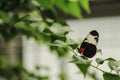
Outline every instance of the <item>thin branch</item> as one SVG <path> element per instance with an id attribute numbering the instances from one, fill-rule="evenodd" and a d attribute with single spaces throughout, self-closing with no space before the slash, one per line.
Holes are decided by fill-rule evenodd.
<path id="1" fill-rule="evenodd" d="M 91 66 L 103 72 L 103 73 L 107 72 L 103 70 L 99 68 L 98 69 L 98 65 L 97 67 L 91 64 L 90 66 Z M 72 52 L 75 53 L 76 57 L 77 55 L 77 54 L 74 50 L 69 47 L 69 50 L 70 48 Z"/>
<path id="2" fill-rule="evenodd" d="M 107 73 L 112 74 L 114 73 L 108 72 L 107 72 L 97 67 L 100 65 L 95 66 L 91 64 L 89 65 L 92 66 L 94 68 L 95 68 L 100 71 L 104 73 Z M 74 53 L 75 53 L 75 56 L 77 56 L 77 54 L 71 47 L 67 47 Z"/>
<path id="3" fill-rule="evenodd" d="M 91 64 L 90 66 L 91 66 L 103 72 L 103 73 L 107 72 Z"/>

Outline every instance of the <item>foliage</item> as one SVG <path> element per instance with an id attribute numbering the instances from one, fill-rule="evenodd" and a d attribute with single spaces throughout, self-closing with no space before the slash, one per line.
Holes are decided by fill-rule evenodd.
<path id="1" fill-rule="evenodd" d="M 119 74 L 120 70 L 119 68 L 120 66 L 120 61 L 114 60 L 116 59 L 110 58 L 106 59 L 96 58 L 96 62 L 98 65 L 96 66 L 92 65 L 92 63 L 89 63 L 92 61 L 87 59 L 87 63 L 85 63 L 86 59 L 84 58 L 82 57 L 84 56 L 72 55 L 75 56 L 76 60 L 73 58 L 73 61 L 70 61 L 78 64 L 77 65 L 80 70 L 84 75 L 89 74 L 87 75 L 92 75 L 90 74 L 89 73 L 88 69 L 90 66 L 95 68 L 103 72 L 103 76 L 104 80 L 120 80 L 120 72 Z M 110 72 L 105 71 L 99 68 L 99 65 L 104 65 L 103 64 L 106 60 L 108 63 L 108 65 L 111 70 Z M 112 71 L 115 71 L 117 73 L 112 73 Z M 96 80 L 96 77 L 94 77 L 92 78 Z M 80 59 L 81 58 L 83 59 Z"/>
<path id="2" fill-rule="evenodd" d="M 67 73 L 67 71 L 66 73 L 64 69 L 61 65 L 61 69 L 59 75 L 60 80 L 68 80 Z"/>
<path id="3" fill-rule="evenodd" d="M 9 66 L 8 68 L 8 65 L 6 57 L 0 57 L 0 80 L 15 80 L 13 79 L 20 80 L 32 80 L 30 79 L 35 80 L 33 79 L 38 80 L 49 80 L 49 76 L 48 75 L 42 76 L 44 75 L 40 75 L 34 74 L 34 73 L 27 70 L 23 67 L 24 66 L 19 63 L 14 66 Z M 38 66 L 34 69 L 41 71 L 39 70 L 44 69 L 42 67 Z M 46 70 L 48 71 L 47 68 Z"/>
<path id="4" fill-rule="evenodd" d="M 104 73 L 103 76 L 105 80 L 120 80 L 120 77 L 117 75 L 108 73 Z"/>
<path id="5" fill-rule="evenodd" d="M 49 45 L 50 50 L 55 51 L 56 51 L 58 56 L 61 57 L 65 56 L 67 55 L 69 51 L 67 47 L 66 49 L 66 46 L 61 47 L 57 46 L 54 46 L 52 45 L 58 41 L 66 43 L 67 42 L 67 38 L 66 35 L 70 32 L 70 28 L 69 28 L 67 23 L 61 18 L 59 16 L 57 12 L 58 9 L 66 14 L 69 14 L 73 16 L 78 18 L 82 18 L 81 8 L 82 8 L 88 13 L 90 13 L 89 5 L 88 0 L 84 0 L 86 1 L 84 2 L 81 0 L 11 0 L 1 0 L 0 3 L 0 40 L 2 37 L 6 43 L 10 41 L 14 38 L 19 35 L 22 35 L 28 38 L 34 38 L 37 42 Z M 25 80 L 24 77 L 27 77 L 31 80 L 31 78 L 41 80 L 48 80 L 48 78 L 43 76 L 37 76 L 29 72 L 20 65 L 16 65 L 15 67 L 10 67 L 4 63 L 1 63 L 0 68 L 0 75 L 4 78 L 11 80 L 14 78 L 14 74 L 19 80 Z M 77 44 L 75 45 L 70 43 L 69 45 L 73 48 L 75 49 L 78 45 Z M 61 79 L 65 79 L 62 73 L 61 75 Z M 4 67 L 2 66 L 3 64 L 4 66 Z"/>
<path id="6" fill-rule="evenodd" d="M 100 58 L 96 58 L 96 62 L 98 65 L 96 66 L 93 65 L 91 60 L 90 60 L 86 57 L 80 54 L 78 56 L 78 53 L 73 50 L 75 49 L 67 44 L 68 43 L 59 42 L 57 46 L 62 47 L 63 45 L 74 53 L 72 60 L 73 61 L 69 61 L 72 63 L 76 64 L 76 65 L 84 76 L 88 75 L 87 74 L 92 78 L 95 80 L 96 80 L 96 79 L 95 75 L 91 74 L 89 74 L 91 73 L 87 70 L 91 68 L 89 67 L 93 67 L 97 69 L 102 72 L 103 72 L 103 76 L 104 80 L 120 80 L 120 72 L 119 74 L 120 70 L 120 61 L 116 60 L 113 58 L 102 59 Z M 99 68 L 99 65 L 102 65 L 103 65 L 105 61 L 108 62 L 108 67 L 112 70 L 109 72 L 105 71 Z M 115 73 L 112 73 L 112 71 L 115 71 Z M 74 45 L 76 45 L 75 43 Z"/>
<path id="7" fill-rule="evenodd" d="M 119 74 L 120 68 L 119 70 L 120 65 L 120 61 L 118 61 L 112 58 L 105 59 L 97 58 L 96 60 L 97 66 L 92 65 L 92 61 L 83 56 L 78 56 L 76 52 L 74 51 L 78 46 L 79 44 L 72 41 L 65 36 L 71 31 L 68 26 L 68 25 L 64 20 L 60 18 L 57 12 L 57 9 L 59 9 L 64 12 L 64 13 L 69 14 L 77 18 L 82 18 L 82 11 L 81 9 L 85 10 L 88 14 L 91 14 L 88 0 L 11 0 L 1 0 L 0 3 L 0 38 L 2 38 L 7 42 L 19 35 L 22 35 L 27 37 L 28 38 L 33 38 L 38 42 L 43 43 L 49 45 L 49 47 L 52 51 L 56 51 L 59 57 L 61 57 L 66 56 L 71 50 L 74 54 L 73 59 L 71 62 L 73 62 L 79 69 L 84 75 L 84 76 L 87 75 L 91 76 L 94 80 L 97 80 L 95 73 L 91 73 L 87 70 L 91 67 L 93 67 L 103 72 L 103 76 L 104 80 L 120 80 Z M 31 79 L 45 80 L 49 80 L 49 77 L 47 76 L 38 76 L 32 73 L 27 71 L 22 65 L 19 65 L 19 64 L 13 67 L 8 67 L 8 65 L 6 65 L 6 60 L 4 63 L 4 60 L 0 60 L 0 78 L 11 79 L 16 78 L 20 80 Z M 108 65 L 111 70 L 110 72 L 105 71 L 99 68 L 99 65 L 103 65 L 106 60 L 108 63 Z M 61 72 L 63 74 L 60 74 L 61 80 L 65 80 L 65 76 L 62 75 L 65 73 Z M 112 71 L 114 71 L 117 73 L 112 73 Z M 39 67 L 35 67 L 38 69 L 39 69 Z M 102 51 L 100 50 L 99 50 L 100 52 Z"/>
<path id="8" fill-rule="evenodd" d="M 65 31 L 67 32 L 62 35 L 58 35 L 54 34 L 54 32 L 50 30 L 50 27 L 53 26 L 54 23 L 57 23 L 58 25 L 62 25 L 62 27 L 66 26 L 67 24 L 66 22 L 58 17 L 57 14 L 56 8 L 58 8 L 65 12 L 65 13 L 70 14 L 78 18 L 82 17 L 82 15 L 80 11 L 81 10 L 80 5 L 89 13 L 90 13 L 89 4 L 88 5 L 88 0 L 84 0 L 86 1 L 84 2 L 81 0 L 18 0 L 11 0 L 13 1 L 6 0 L 8 1 L 1 0 L 0 3 L 0 34 L 1 36 L 6 42 L 15 37 L 21 34 L 29 38 L 32 37 L 39 41 L 42 41 L 47 40 L 45 37 L 48 37 L 48 41 L 49 40 L 51 40 L 50 42 L 52 42 L 52 41 L 51 37 L 52 37 L 51 35 L 55 36 L 53 41 L 61 37 L 61 38 L 65 38 L 65 35 L 70 31 Z M 62 30 L 64 30 L 63 28 Z"/>
<path id="9" fill-rule="evenodd" d="M 70 14 L 75 17 L 80 18 L 82 18 L 81 8 L 83 8 L 86 12 L 90 13 L 89 5 L 88 0 L 85 0 L 85 2 L 81 0 L 18 0 L 20 1 L 16 0 L 9 1 L 11 0 L 4 1 L 6 0 L 1 0 L 0 3 L 0 38 L 2 38 L 6 41 L 4 42 L 8 42 L 12 39 L 19 35 L 22 35 L 27 37 L 28 38 L 33 38 L 38 42 L 40 42 L 48 45 L 53 43 L 54 41 L 59 40 L 66 42 L 66 36 L 67 34 L 70 30 L 66 22 L 57 15 L 57 9 L 59 9 L 65 13 Z M 56 51 L 58 54 L 58 56 L 64 56 L 65 53 L 65 56 L 68 52 L 68 50 L 64 47 L 56 47 L 50 46 L 49 48 L 52 50 Z"/>

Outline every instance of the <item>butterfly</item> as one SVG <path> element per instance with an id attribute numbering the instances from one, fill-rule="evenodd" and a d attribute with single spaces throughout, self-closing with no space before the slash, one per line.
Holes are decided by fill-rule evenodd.
<path id="1" fill-rule="evenodd" d="M 78 47 L 78 52 L 83 55 L 89 58 L 91 58 L 95 56 L 97 49 L 97 47 L 96 47 L 99 40 L 99 34 L 96 30 L 92 30 L 83 41 L 80 47 L 79 49 Z"/>

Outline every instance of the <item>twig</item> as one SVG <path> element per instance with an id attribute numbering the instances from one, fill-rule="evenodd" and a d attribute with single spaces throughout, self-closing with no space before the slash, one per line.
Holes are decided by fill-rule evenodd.
<path id="1" fill-rule="evenodd" d="M 91 64 L 90 66 L 91 66 L 103 72 L 103 73 L 107 72 Z"/>

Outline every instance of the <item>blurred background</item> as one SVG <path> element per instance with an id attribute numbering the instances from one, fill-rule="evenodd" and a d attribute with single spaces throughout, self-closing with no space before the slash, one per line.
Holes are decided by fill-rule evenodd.
<path id="1" fill-rule="evenodd" d="M 89 4 L 90 12 L 88 8 L 88 10 L 84 10 L 84 8 L 79 8 L 81 12 L 80 16 L 75 16 L 76 14 L 75 13 L 67 14 L 65 13 L 70 13 L 60 7 L 59 2 L 61 0 L 58 0 L 58 5 L 57 2 L 56 1 L 56 6 L 55 17 L 54 15 L 54 11 L 52 5 L 48 5 L 49 0 L 45 1 L 40 0 L 20 0 L 20 2 L 16 0 L 11 1 L 7 1 L 1 0 L 0 3 L 0 80 L 79 80 L 77 79 L 84 80 L 103 80 L 103 78 L 100 71 L 95 71 L 95 69 L 91 69 L 91 73 L 96 74 L 97 72 L 96 78 L 91 78 L 88 74 L 86 78 L 81 73 L 77 67 L 73 63 L 67 63 L 71 60 L 73 53 L 64 48 L 52 47 L 51 44 L 56 40 L 60 40 L 66 42 L 66 38 L 69 38 L 74 40 L 75 42 L 83 40 L 91 30 L 96 30 L 98 31 L 100 36 L 99 38 L 98 49 L 102 49 L 102 54 L 97 53 L 95 57 L 90 60 L 93 60 L 93 65 L 97 65 L 94 61 L 97 57 L 103 58 L 107 58 L 112 57 L 119 60 L 119 57 L 120 37 L 120 1 L 118 0 L 88 0 Z M 57 28 L 57 32 L 53 30 L 56 29 L 56 26 L 66 26 L 69 25 L 70 29 L 63 28 L 65 31 L 64 30 L 62 34 L 61 28 Z M 109 70 L 109 68 L 104 66 L 99 66 L 104 70 Z M 60 18 L 61 18 L 67 22 L 67 25 L 64 21 L 60 20 L 58 22 L 58 18 L 56 18 L 56 16 Z M 76 18 L 76 17 L 80 18 L 82 15 L 83 19 L 77 19 Z M 40 16 L 39 17 L 37 12 L 39 12 Z M 30 1 L 33 3 L 31 5 Z M 53 27 L 51 28 L 49 30 L 49 27 Z M 57 16 L 56 14 L 57 11 Z"/>

